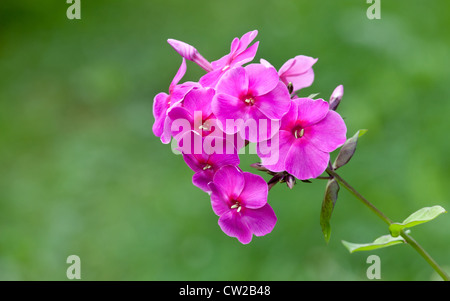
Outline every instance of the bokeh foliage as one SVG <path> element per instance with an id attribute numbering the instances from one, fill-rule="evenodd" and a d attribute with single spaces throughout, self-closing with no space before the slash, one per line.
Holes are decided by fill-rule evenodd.
<path id="1" fill-rule="evenodd" d="M 306 96 L 315 92 L 326 100 L 338 84 L 344 84 L 345 94 L 338 110 L 347 122 L 349 137 L 362 128 L 370 130 L 360 140 L 353 160 L 339 171 L 343 177 L 393 220 L 400 222 L 417 209 L 438 204 L 449 210 L 450 128 L 450 56 L 450 4 L 446 1 L 399 0 L 382 2 L 381 20 L 368 20 L 366 16 L 368 5 L 365 0 L 268 1 L 264 0 L 190 1 L 131 1 L 81 0 L 81 20 L 67 20 L 65 1 L 5 0 L 0 6 L 0 280 L 66 280 L 66 258 L 73 253 L 81 257 L 83 280 L 366 280 L 366 257 L 372 253 L 381 256 L 382 280 L 429 280 L 438 278 L 425 261 L 405 245 L 349 255 L 340 240 L 368 242 L 387 232 L 386 225 L 342 189 L 331 220 L 333 229 L 329 244 L 325 244 L 319 223 L 320 210 L 326 182 L 298 183 L 293 191 L 280 184 L 271 190 L 269 200 L 279 219 L 272 233 L 245 246 L 223 234 L 211 209 L 208 196 L 191 184 L 192 171 L 151 133 L 153 95 L 166 90 L 182 59 L 166 43 L 167 38 L 179 39 L 193 45 L 210 61 L 227 53 L 232 38 L 258 28 L 260 45 L 256 59 L 265 58 L 278 68 L 289 58 L 302 54 L 320 58 L 315 66 L 316 82 L 302 92 Z M 412 230 L 412 234 L 442 266 L 450 267 L 450 217 L 445 215 L 435 221 Z M 203 71 L 189 61 L 186 79 L 197 80 Z M 250 154 L 242 157 L 242 169 L 247 170 L 258 158 Z"/>

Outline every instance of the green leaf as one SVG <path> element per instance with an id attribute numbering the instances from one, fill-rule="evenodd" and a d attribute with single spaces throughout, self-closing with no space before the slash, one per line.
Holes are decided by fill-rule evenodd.
<path id="1" fill-rule="evenodd" d="M 338 184 L 335 179 L 330 179 L 327 183 L 325 194 L 322 204 L 321 212 L 320 217 L 320 223 L 324 237 L 327 243 L 329 242 L 331 231 L 330 221 L 333 210 L 338 196 L 338 192 L 340 188 Z"/>
<path id="2" fill-rule="evenodd" d="M 343 145 L 340 150 L 333 164 L 333 169 L 337 169 L 348 163 L 354 154 L 355 153 L 357 144 L 358 138 L 365 134 L 367 131 L 366 129 L 362 129 L 357 131 L 355 135 L 347 140 Z"/>
<path id="3" fill-rule="evenodd" d="M 380 237 L 375 240 L 371 243 L 361 244 L 356 243 L 352 243 L 342 240 L 343 245 L 347 248 L 350 252 L 351 253 L 359 251 L 367 251 L 386 247 L 402 243 L 406 242 L 405 241 L 402 237 L 394 237 L 388 234 Z"/>
<path id="4" fill-rule="evenodd" d="M 389 227 L 392 236 L 396 237 L 400 235 L 401 230 L 405 228 L 409 228 L 419 224 L 421 224 L 432 220 L 441 214 L 448 212 L 442 207 L 438 205 L 437 206 L 425 207 L 415 212 L 408 217 L 401 223 L 392 223 Z"/>

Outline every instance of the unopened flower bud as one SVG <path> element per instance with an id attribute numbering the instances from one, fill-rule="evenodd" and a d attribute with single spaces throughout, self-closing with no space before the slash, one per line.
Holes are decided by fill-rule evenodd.
<path id="1" fill-rule="evenodd" d="M 168 39 L 167 41 L 175 50 L 178 53 L 184 58 L 188 60 L 192 61 L 199 65 L 202 68 L 208 72 L 213 70 L 213 69 L 210 63 L 192 46 L 184 42 L 173 39 Z"/>
<path id="2" fill-rule="evenodd" d="M 329 109 L 332 110 L 336 110 L 343 96 L 344 92 L 344 90 L 343 85 L 338 85 L 340 86 L 336 87 L 331 96 L 329 102 Z"/>
<path id="3" fill-rule="evenodd" d="M 294 93 L 293 92 L 293 86 L 292 82 L 289 82 L 287 86 L 289 93 L 290 94 Z"/>
<path id="4" fill-rule="evenodd" d="M 289 174 L 286 176 L 285 177 L 285 181 L 287 185 L 290 189 L 294 189 L 293 188 L 296 183 L 295 177 Z"/>
<path id="5" fill-rule="evenodd" d="M 268 183 L 269 190 L 275 185 L 278 183 L 282 181 L 283 177 L 282 173 L 277 173 L 268 181 L 267 185 Z"/>

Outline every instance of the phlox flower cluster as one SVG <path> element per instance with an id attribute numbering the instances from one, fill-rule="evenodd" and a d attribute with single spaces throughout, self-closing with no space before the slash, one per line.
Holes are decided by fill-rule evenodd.
<path id="1" fill-rule="evenodd" d="M 261 160 L 258 166 L 271 174 L 283 173 L 285 179 L 289 179 L 288 186 L 292 187 L 292 179 L 307 180 L 320 176 L 328 166 L 331 152 L 343 145 L 346 140 L 346 126 L 342 118 L 335 110 L 343 94 L 342 85 L 335 89 L 329 102 L 324 100 L 297 96 L 302 89 L 311 85 L 314 80 L 313 66 L 318 60 L 301 54 L 290 59 L 278 69 L 262 58 L 259 63 L 252 63 L 258 50 L 259 42 L 252 43 L 259 32 L 254 30 L 232 40 L 229 53 L 210 63 L 192 45 L 170 38 L 168 42 L 182 58 L 181 64 L 169 86 L 168 93 L 162 92 L 154 96 L 153 111 L 154 118 L 153 133 L 165 144 L 175 142 L 187 165 L 194 173 L 192 179 L 193 184 L 209 195 L 214 213 L 219 216 L 218 223 L 223 232 L 245 244 L 249 243 L 253 236 L 264 236 L 272 231 L 277 221 L 273 208 L 268 203 L 269 186 L 262 177 L 240 169 L 239 151 L 251 142 L 256 144 L 257 153 Z M 186 60 L 194 62 L 207 72 L 196 82 L 180 82 L 186 73 Z"/>

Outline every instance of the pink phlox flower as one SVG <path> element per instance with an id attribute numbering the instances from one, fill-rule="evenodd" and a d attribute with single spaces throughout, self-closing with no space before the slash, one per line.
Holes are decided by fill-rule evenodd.
<path id="1" fill-rule="evenodd" d="M 293 91 L 297 91 L 303 88 L 310 87 L 314 80 L 314 72 L 312 66 L 316 63 L 318 59 L 303 55 L 299 55 L 295 57 L 290 59 L 284 63 L 281 67 L 278 72 L 280 79 L 286 86 L 290 83 L 293 85 Z M 270 63 L 263 59 L 262 58 L 260 62 L 266 66 L 272 66 Z"/>
<path id="2" fill-rule="evenodd" d="M 213 180 L 209 185 L 211 189 L 211 203 L 214 213 L 219 216 L 218 224 L 224 233 L 231 237 L 236 237 L 242 244 L 248 244 L 252 239 L 252 235 L 259 236 L 263 236 L 271 232 L 276 224 L 277 218 L 272 208 L 267 202 L 268 192 L 268 188 L 267 184 L 261 176 L 246 172 L 242 172 L 238 167 L 232 166 L 224 166 L 215 173 Z"/>
<path id="3" fill-rule="evenodd" d="M 213 136 L 200 137 L 196 132 L 188 132 L 183 135 L 183 143 L 187 137 L 191 142 L 190 146 L 185 145 L 179 150 L 182 150 L 183 157 L 186 163 L 194 172 L 192 179 L 193 184 L 208 193 L 212 192 L 208 185 L 213 179 L 214 174 L 222 167 L 227 165 L 238 166 L 240 162 L 237 149 L 229 142 L 221 137 Z M 191 143 L 195 141 L 201 144 L 200 148 Z M 202 151 L 197 151 L 197 147 L 198 148 Z"/>
<path id="4" fill-rule="evenodd" d="M 169 86 L 169 94 L 163 92 L 159 93 L 154 97 L 153 108 L 153 113 L 155 120 L 152 129 L 155 136 L 160 137 L 161 141 L 166 144 L 170 142 L 171 137 L 170 126 L 170 118 L 168 118 L 168 113 L 173 108 L 181 105 L 185 95 L 193 88 L 199 87 L 199 84 L 194 82 L 188 82 L 178 85 L 179 82 L 186 72 L 186 63 L 184 57 L 181 66 Z"/>
<path id="5" fill-rule="evenodd" d="M 226 72 L 217 85 L 216 89 L 216 93 L 211 104 L 213 112 L 220 122 L 221 129 L 228 134 L 233 134 L 239 132 L 242 138 L 251 142 L 256 142 L 268 139 L 277 132 L 282 116 L 288 112 L 291 104 L 289 93 L 286 86 L 280 81 L 276 70 L 272 67 L 266 67 L 261 64 L 251 64 L 244 67 L 235 67 Z M 231 127 L 230 121 L 234 121 Z"/>
<path id="6" fill-rule="evenodd" d="M 337 113 L 329 109 L 329 104 L 322 99 L 297 98 L 292 100 L 292 104 L 288 113 L 282 118 L 279 132 L 271 140 L 278 139 L 275 143 L 261 144 L 256 148 L 263 165 L 268 169 L 275 172 L 286 171 L 301 180 L 315 178 L 324 172 L 328 164 L 330 157 L 329 153 L 342 146 L 346 139 L 346 126 L 341 116 Z M 278 156 L 273 156 L 274 152 L 277 152 Z M 278 149 L 272 149 L 275 145 Z"/>
<path id="7" fill-rule="evenodd" d="M 193 89 L 186 94 L 183 101 L 183 106 L 173 107 L 168 114 L 172 122 L 179 121 L 180 124 L 173 124 L 172 130 L 172 134 L 175 138 L 182 135 L 187 131 L 191 130 L 195 131 L 203 136 L 207 136 L 217 130 L 222 132 L 215 124 L 215 117 L 211 109 L 211 102 L 215 93 L 215 90 L 210 88 L 200 88 L 196 89 Z"/>
<path id="8" fill-rule="evenodd" d="M 230 47 L 230 53 L 215 61 L 211 63 L 213 70 L 209 72 L 200 79 L 200 84 L 205 87 L 214 87 L 225 72 L 230 69 L 237 66 L 241 66 L 246 63 L 252 61 L 256 54 L 259 45 L 259 41 L 255 42 L 254 44 L 249 47 L 250 43 L 254 40 L 259 31 L 255 30 L 245 33 L 240 39 L 236 37 L 233 40 Z"/>

